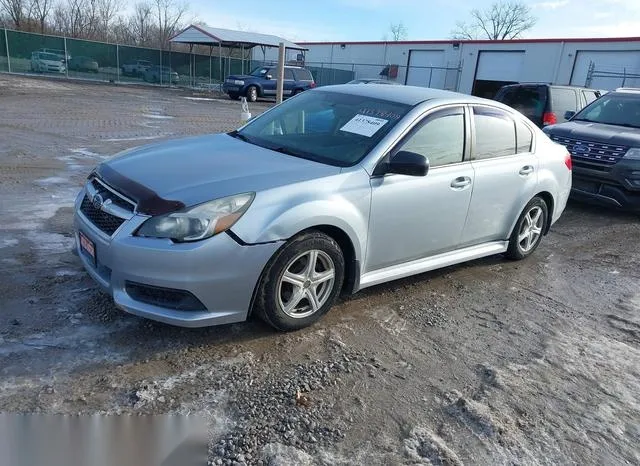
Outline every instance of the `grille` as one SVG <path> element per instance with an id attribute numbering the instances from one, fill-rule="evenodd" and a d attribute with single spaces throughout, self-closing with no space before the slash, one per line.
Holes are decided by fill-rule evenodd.
<path id="1" fill-rule="evenodd" d="M 605 170 L 617 163 L 624 156 L 628 149 L 626 146 L 614 145 L 557 136 L 551 136 L 552 140 L 561 144 L 566 147 L 577 164 L 589 168 L 592 166 L 596 169 Z"/>
<path id="2" fill-rule="evenodd" d="M 200 311 L 207 310 L 203 303 L 188 291 L 159 287 L 126 281 L 126 291 L 133 299 L 150 305 L 184 311 Z"/>
<path id="3" fill-rule="evenodd" d="M 135 205 L 105 188 L 103 185 L 94 178 L 90 182 L 94 189 L 102 195 L 106 199 L 110 199 L 113 204 L 118 206 L 128 211 L 133 212 Z"/>
<path id="4" fill-rule="evenodd" d="M 87 195 L 85 195 L 80 207 L 82 214 L 98 228 L 105 233 L 110 236 L 123 224 L 125 220 L 116 216 L 95 208 Z"/>

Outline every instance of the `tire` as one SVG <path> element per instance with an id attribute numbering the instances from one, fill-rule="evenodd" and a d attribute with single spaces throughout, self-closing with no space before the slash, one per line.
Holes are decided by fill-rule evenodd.
<path id="1" fill-rule="evenodd" d="M 249 86 L 246 91 L 246 97 L 248 102 L 253 102 L 257 101 L 258 95 L 258 88 L 255 86 Z"/>
<path id="2" fill-rule="evenodd" d="M 548 217 L 548 207 L 545 201 L 536 195 L 524 208 L 515 226 L 510 238 L 508 249 L 505 255 L 508 259 L 515 260 L 521 260 L 532 254 L 540 244 L 547 221 Z"/>
<path id="3" fill-rule="evenodd" d="M 303 89 L 295 89 L 292 94 L 292 96 L 295 96 L 303 92 Z"/>
<path id="4" fill-rule="evenodd" d="M 343 254 L 338 244 L 330 237 L 322 233 L 312 231 L 297 236 L 292 239 L 274 255 L 266 266 L 257 291 L 255 309 L 258 315 L 267 323 L 280 331 L 293 331 L 309 326 L 318 321 L 333 305 L 342 288 L 345 268 Z M 314 269 L 309 269 L 309 260 L 314 260 Z"/>

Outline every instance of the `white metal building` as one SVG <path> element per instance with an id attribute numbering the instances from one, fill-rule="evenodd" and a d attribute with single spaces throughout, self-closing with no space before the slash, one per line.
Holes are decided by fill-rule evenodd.
<path id="1" fill-rule="evenodd" d="M 492 96 L 498 88 L 505 84 L 519 82 L 542 82 L 565 85 L 569 84 L 609 90 L 623 85 L 627 86 L 640 87 L 640 37 L 633 38 L 581 39 L 542 39 L 495 41 L 417 41 L 385 42 L 308 42 L 299 44 L 308 49 L 304 60 L 310 66 L 344 70 L 352 70 L 355 78 L 379 77 L 381 71 L 388 65 L 397 65 L 396 81 L 405 84 L 451 89 L 483 96 Z M 287 59 L 295 59 L 295 55 L 291 54 Z M 275 55 L 267 58 L 275 59 Z"/>

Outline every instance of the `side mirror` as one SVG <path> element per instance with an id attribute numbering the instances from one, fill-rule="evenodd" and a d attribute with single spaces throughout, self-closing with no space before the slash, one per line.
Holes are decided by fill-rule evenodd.
<path id="1" fill-rule="evenodd" d="M 565 120 L 570 120 L 574 115 L 575 117 L 576 112 L 574 111 L 566 111 L 564 115 Z"/>
<path id="2" fill-rule="evenodd" d="M 415 152 L 405 151 L 401 151 L 393 155 L 387 165 L 385 172 L 388 173 L 399 174 L 411 176 L 425 176 L 429 169 L 429 160 L 424 156 Z"/>
<path id="3" fill-rule="evenodd" d="M 268 80 L 271 80 L 273 78 L 271 74 L 268 74 L 264 77 Z"/>

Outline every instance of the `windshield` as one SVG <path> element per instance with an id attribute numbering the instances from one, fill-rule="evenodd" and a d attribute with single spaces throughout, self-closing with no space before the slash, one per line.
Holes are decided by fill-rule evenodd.
<path id="1" fill-rule="evenodd" d="M 39 56 L 40 59 L 50 61 L 61 61 L 61 59 L 59 56 L 49 53 L 40 53 Z"/>
<path id="2" fill-rule="evenodd" d="M 622 126 L 627 126 L 640 128 L 640 95 L 616 93 L 610 93 L 601 97 L 579 112 L 572 120 L 585 121 Z"/>
<path id="3" fill-rule="evenodd" d="M 257 67 L 249 74 L 252 76 L 261 77 L 266 75 L 268 73 L 269 69 L 270 68 L 264 67 Z"/>
<path id="4" fill-rule="evenodd" d="M 286 101 L 267 113 L 257 118 L 235 134 L 251 143 L 274 150 L 312 160 L 338 166 L 351 166 L 363 159 L 367 154 L 406 114 L 412 106 L 361 96 L 323 91 L 310 91 Z"/>

